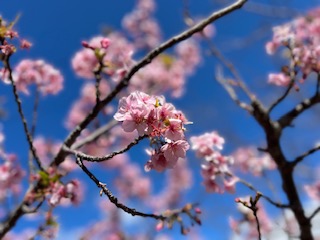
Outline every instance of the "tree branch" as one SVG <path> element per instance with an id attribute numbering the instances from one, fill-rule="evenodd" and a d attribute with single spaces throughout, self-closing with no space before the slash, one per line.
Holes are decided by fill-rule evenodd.
<path id="1" fill-rule="evenodd" d="M 111 159 L 115 156 L 123 153 L 127 151 L 133 147 L 133 146 L 138 144 L 141 140 L 147 137 L 147 135 L 142 135 L 144 136 L 140 136 L 133 141 L 124 148 L 118 151 L 112 152 L 112 153 L 105 156 L 99 157 L 89 155 L 70 149 L 65 146 L 64 149 L 67 152 L 79 157 L 83 160 L 85 160 L 91 162 L 99 162 L 106 161 Z"/>
<path id="2" fill-rule="evenodd" d="M 23 112 L 21 100 L 18 94 L 17 89 L 15 83 L 13 79 L 11 66 L 9 60 L 9 56 L 6 56 L 3 61 L 4 67 L 8 72 L 10 83 L 11 83 L 14 96 L 18 109 L 19 114 L 23 125 L 24 131 L 26 136 L 30 151 L 31 151 L 34 158 L 40 170 L 45 171 L 41 164 L 40 160 L 37 155 L 36 150 L 33 145 L 33 140 L 28 128 L 26 119 Z"/>
<path id="3" fill-rule="evenodd" d="M 83 139 L 79 141 L 72 145 L 71 149 L 75 149 L 74 150 L 78 149 L 87 144 L 96 140 L 102 135 L 106 133 L 110 130 L 119 123 L 115 120 L 111 120 L 111 121 L 104 125 L 100 127 L 94 131 L 89 135 L 87 136 Z"/>
<path id="4" fill-rule="evenodd" d="M 316 216 L 316 213 L 317 215 L 320 211 L 320 205 L 319 207 L 315 209 L 315 210 L 309 217 L 310 220 L 312 220 L 312 218 Z"/>
<path id="5" fill-rule="evenodd" d="M 148 214 L 137 211 L 135 209 L 127 207 L 121 203 L 118 202 L 118 200 L 107 187 L 106 184 L 103 183 L 98 180 L 84 165 L 81 159 L 81 157 L 77 156 L 76 161 L 79 166 L 87 175 L 101 190 L 109 199 L 115 206 L 119 208 L 133 216 L 149 217 L 152 218 L 159 220 L 165 220 L 166 218 L 165 216 L 153 214 Z"/>
<path id="6" fill-rule="evenodd" d="M 294 108 L 280 117 L 278 121 L 282 129 L 290 125 L 295 118 L 297 117 L 306 110 L 319 103 L 320 103 L 320 94 L 316 94 L 312 97 L 304 100 L 300 103 Z"/>
<path id="7" fill-rule="evenodd" d="M 292 167 L 294 167 L 299 163 L 304 160 L 304 158 L 314 153 L 319 150 L 320 150 L 320 145 L 319 145 L 315 147 L 311 149 L 310 149 L 301 155 L 297 157 L 296 157 L 294 161 L 290 162 L 292 165 Z"/>

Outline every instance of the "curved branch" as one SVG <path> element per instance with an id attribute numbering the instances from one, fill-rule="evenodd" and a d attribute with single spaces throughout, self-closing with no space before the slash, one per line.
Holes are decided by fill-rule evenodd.
<path id="1" fill-rule="evenodd" d="M 143 139 L 147 137 L 147 135 L 142 135 L 144 136 L 140 136 L 133 141 L 124 148 L 118 151 L 113 152 L 105 156 L 99 157 L 89 155 L 70 149 L 65 146 L 64 149 L 67 152 L 75 155 L 83 160 L 85 160 L 91 162 L 99 162 L 106 161 L 111 159 L 115 156 L 123 153 L 127 151 L 137 144 Z"/>
<path id="2" fill-rule="evenodd" d="M 18 110 L 23 126 L 24 130 L 30 150 L 40 170 L 45 171 L 41 164 L 40 160 L 37 155 L 36 150 L 33 145 L 33 140 L 28 128 L 26 119 L 22 109 L 22 105 L 21 100 L 18 94 L 17 90 L 16 85 L 13 79 L 11 66 L 9 60 L 9 56 L 6 56 L 3 61 L 4 67 L 8 72 L 9 76 L 10 83 L 11 83 L 14 96 L 16 104 L 17 104 Z"/>
<path id="3" fill-rule="evenodd" d="M 86 144 L 87 144 L 96 140 L 102 135 L 109 131 L 110 130 L 119 123 L 115 120 L 111 120 L 111 121 L 97 129 L 83 139 L 79 141 L 72 145 L 71 149 L 73 149 L 75 150 L 80 148 Z"/>
<path id="4" fill-rule="evenodd" d="M 293 167 L 294 167 L 299 163 L 304 160 L 304 158 L 314 153 L 319 150 L 320 150 L 320 145 L 317 146 L 307 151 L 301 155 L 295 158 L 295 160 L 291 162 L 292 166 Z"/>
<path id="5" fill-rule="evenodd" d="M 320 103 L 320 94 L 316 94 L 312 97 L 304 100 L 300 103 L 294 108 L 280 117 L 278 121 L 282 129 L 290 125 L 295 118 L 297 117 L 306 110 L 319 103 Z"/>
<path id="6" fill-rule="evenodd" d="M 132 215 L 133 216 L 149 217 L 152 218 L 159 220 L 165 220 L 166 218 L 165 216 L 153 214 L 148 214 L 137 211 L 135 209 L 131 208 L 130 208 L 119 202 L 118 201 L 118 200 L 107 187 L 105 183 L 100 182 L 84 165 L 79 155 L 76 159 L 76 161 L 79 166 L 88 176 L 101 190 L 109 199 L 115 206 Z"/>

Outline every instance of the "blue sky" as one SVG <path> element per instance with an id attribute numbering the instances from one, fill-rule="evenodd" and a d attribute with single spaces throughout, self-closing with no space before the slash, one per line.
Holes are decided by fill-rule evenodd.
<path id="1" fill-rule="evenodd" d="M 29 51 L 17 54 L 13 60 L 13 64 L 24 58 L 43 58 L 61 70 L 65 78 L 65 88 L 60 95 L 42 99 L 39 111 L 39 124 L 37 130 L 37 135 L 42 135 L 57 139 L 63 139 L 67 134 L 64 124 L 64 120 L 73 102 L 78 95 L 83 81 L 77 78 L 72 71 L 70 61 L 75 52 L 81 48 L 80 42 L 100 33 L 103 27 L 107 26 L 117 29 L 121 27 L 121 18 L 132 9 L 134 1 L 65 1 L 61 0 L 49 1 L 34 0 L 30 1 L 2 1 L 0 13 L 5 19 L 12 20 L 20 12 L 21 17 L 17 26 L 20 35 L 32 41 L 34 45 Z M 217 61 L 206 54 L 204 45 L 204 59 L 197 72 L 188 80 L 186 92 L 182 99 L 172 100 L 178 108 L 184 110 L 190 120 L 194 122 L 189 131 L 190 135 L 212 130 L 216 130 L 226 138 L 226 153 L 230 152 L 237 147 L 253 144 L 264 145 L 263 133 L 249 115 L 237 107 L 228 97 L 222 88 L 214 80 L 214 71 Z M 267 73 L 271 71 L 277 72 L 280 68 L 280 61 L 274 57 L 270 58 L 265 54 L 264 45 L 271 36 L 271 26 L 287 21 L 291 17 L 276 18 L 262 15 L 252 12 L 248 10 L 240 10 L 220 20 L 215 24 L 217 33 L 214 42 L 235 64 L 252 90 L 266 102 L 278 95 L 282 91 L 266 84 Z M 204 214 L 204 226 L 197 229 L 205 239 L 226 239 L 229 234 L 226 216 L 235 210 L 234 195 L 228 195 L 206 194 L 201 184 L 200 174 L 196 172 L 195 188 L 193 193 L 186 196 L 200 202 L 207 210 Z M 24 141 L 22 127 L 13 104 L 9 88 L 2 86 L 0 90 L 1 95 L 6 94 L 5 108 L 9 109 L 7 118 L 3 120 L 3 127 L 7 137 L 6 148 L 12 152 L 21 152 L 22 158 L 26 158 L 26 151 L 27 147 Z M 62 232 L 68 233 L 79 230 L 79 226 L 86 225 L 100 216 L 95 207 L 87 204 L 96 201 L 98 195 L 93 184 L 87 181 L 86 185 L 88 199 L 85 204 L 76 209 L 68 210 L 68 216 L 60 218 L 62 222 Z M 156 15 L 160 22 L 165 40 L 185 28 L 182 18 L 183 5 L 181 1 L 160 0 L 158 4 Z M 295 130 L 287 133 L 285 142 L 290 150 L 294 147 L 293 153 L 303 152 L 307 146 L 312 146 L 317 139 L 317 135 L 312 133 L 313 124 L 305 125 L 306 116 L 297 122 L 301 130 Z M 200 1 L 190 0 L 190 10 L 192 15 L 198 17 L 205 16 L 221 6 L 212 1 L 206 0 Z M 320 3 L 316 0 L 304 1 L 295 0 L 271 1 L 254 1 L 263 4 L 277 4 L 303 12 Z M 23 103 L 25 111 L 30 113 L 32 108 L 32 101 L 25 97 Z M 191 152 L 189 159 L 194 168 L 199 170 L 199 163 Z M 284 107 L 294 105 L 288 102 L 274 114 L 279 114 Z M 22 220 L 17 227 L 18 231 L 25 224 Z M 303 143 L 295 142 L 297 134 Z M 143 153 L 142 149 L 138 149 L 135 154 Z M 77 215 L 80 209 L 82 213 L 81 217 Z M 179 231 L 173 231 L 174 235 Z M 300 92 L 297 98 L 301 97 Z M 310 117 L 315 117 L 310 113 Z"/>

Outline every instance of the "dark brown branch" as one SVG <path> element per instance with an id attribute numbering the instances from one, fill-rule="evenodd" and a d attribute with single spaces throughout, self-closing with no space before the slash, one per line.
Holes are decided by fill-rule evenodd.
<path id="1" fill-rule="evenodd" d="M 137 216 L 153 218 L 159 220 L 165 220 L 166 218 L 165 216 L 153 214 L 149 214 L 137 211 L 137 210 L 128 207 L 123 204 L 118 202 L 118 200 L 107 187 L 106 184 L 103 183 L 98 180 L 86 167 L 83 163 L 79 155 L 76 159 L 76 161 L 79 166 L 87 175 L 103 192 L 116 207 L 119 208 L 133 216 Z"/>
<path id="2" fill-rule="evenodd" d="M 36 127 L 37 120 L 38 114 L 39 97 L 39 92 L 38 87 L 35 92 L 35 95 L 33 109 L 32 120 L 30 132 L 31 137 L 34 138 Z M 29 153 L 29 166 L 30 173 L 31 175 L 32 170 L 34 170 L 33 160 L 33 156 L 31 150 Z"/>
<path id="3" fill-rule="evenodd" d="M 306 110 L 319 103 L 320 101 L 320 94 L 316 94 L 312 97 L 304 100 L 300 103 L 294 108 L 280 117 L 278 121 L 282 129 L 290 125 L 295 118 L 297 117 Z"/>
<path id="4" fill-rule="evenodd" d="M 3 61 L 4 67 L 8 72 L 10 82 L 11 82 L 13 92 L 14 96 L 18 109 L 19 114 L 23 125 L 24 131 L 26 136 L 30 151 L 32 152 L 33 157 L 35 160 L 40 170 L 41 169 L 43 172 L 44 170 L 41 164 L 40 160 L 37 155 L 36 150 L 33 145 L 33 140 L 28 128 L 26 119 L 23 112 L 22 108 L 22 104 L 19 96 L 17 90 L 15 83 L 13 79 L 11 66 L 9 62 L 9 56 L 7 56 Z"/>
<path id="5" fill-rule="evenodd" d="M 304 158 L 314 153 L 319 150 L 320 150 L 320 145 L 317 146 L 307 151 L 301 155 L 295 158 L 295 160 L 291 162 L 292 166 L 293 167 L 294 167 L 299 163 L 304 160 Z"/>
<path id="6" fill-rule="evenodd" d="M 320 211 L 320 205 L 319 207 L 315 209 L 313 213 L 309 216 L 309 219 L 312 220 L 312 218 L 316 216 L 316 213 L 317 215 Z"/>
<path id="7" fill-rule="evenodd" d="M 250 199 L 250 202 L 251 206 L 249 207 L 253 212 L 253 214 L 255 218 L 257 226 L 258 238 L 260 240 L 261 240 L 261 236 L 260 223 L 257 215 L 258 209 L 258 207 L 256 206 L 259 200 L 259 199 L 261 196 L 258 192 L 254 200 L 252 199 Z"/>
<path id="8" fill-rule="evenodd" d="M 98 68 L 93 71 L 95 78 L 96 82 L 95 80 L 96 96 L 96 103 L 97 105 L 100 101 L 100 93 L 101 95 L 99 88 L 100 83 L 102 78 L 101 75 L 102 71 L 104 67 L 103 60 L 104 55 L 99 56 L 98 57 L 96 53 L 96 55 L 97 57 L 99 62 L 98 67 Z"/>
<path id="9" fill-rule="evenodd" d="M 109 131 L 115 126 L 119 123 L 115 120 L 111 120 L 111 121 L 104 125 L 100 127 L 94 131 L 89 135 L 87 136 L 83 139 L 79 141 L 72 145 L 71 149 L 75 149 L 74 150 L 81 148 L 83 146 L 96 140 L 101 136 Z"/>
<path id="10" fill-rule="evenodd" d="M 288 46 L 288 48 L 290 52 L 291 57 L 290 66 L 290 74 L 289 72 L 290 78 L 290 82 L 286 90 L 283 94 L 282 96 L 281 96 L 270 106 L 268 111 L 269 113 L 279 104 L 287 97 L 294 85 L 296 77 L 296 69 L 295 71 L 296 64 L 295 57 L 290 46 Z"/>
<path id="11" fill-rule="evenodd" d="M 241 183 L 257 194 L 259 193 L 261 196 L 263 198 L 269 202 L 271 204 L 279 208 L 289 208 L 291 207 L 287 204 L 284 204 L 273 201 L 271 198 L 263 194 L 259 191 L 251 184 L 245 181 L 246 180 L 239 179 L 240 184 Z"/>
<path id="12" fill-rule="evenodd" d="M 81 160 L 85 160 L 91 162 L 99 162 L 106 161 L 111 159 L 115 156 L 126 152 L 131 149 L 134 145 L 138 144 L 141 140 L 147 137 L 147 135 L 144 135 L 137 138 L 129 144 L 124 148 L 118 151 L 112 152 L 112 153 L 105 156 L 99 157 L 88 155 L 75 150 L 69 149 L 66 147 L 64 148 L 65 152 L 67 152 L 75 155 L 81 158 Z"/>
<path id="13" fill-rule="evenodd" d="M 289 208 L 291 207 L 287 204 L 284 204 L 273 201 L 271 198 L 265 195 L 256 189 L 253 185 L 246 181 L 237 177 L 236 177 L 240 183 L 244 185 L 256 193 L 256 195 L 258 194 L 267 201 L 271 204 L 279 208 Z M 228 172 L 225 173 L 225 174 L 230 177 L 235 177 L 232 173 Z"/>

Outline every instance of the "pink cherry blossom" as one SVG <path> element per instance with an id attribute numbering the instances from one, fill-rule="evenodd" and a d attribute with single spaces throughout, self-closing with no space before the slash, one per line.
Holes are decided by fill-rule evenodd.
<path id="1" fill-rule="evenodd" d="M 46 63 L 42 60 L 30 60 L 26 59 L 21 61 L 14 69 L 13 74 L 13 79 L 16 85 L 18 90 L 26 94 L 29 94 L 28 85 L 34 84 L 37 86 L 38 90 L 42 95 L 55 94 L 59 93 L 63 88 L 63 77 L 59 70 L 55 69 L 52 65 Z M 5 81 L 8 82 L 8 80 Z"/>
<path id="2" fill-rule="evenodd" d="M 233 158 L 231 157 L 222 155 L 220 151 L 222 150 L 225 140 L 216 132 L 207 133 L 198 136 L 192 136 L 190 139 L 192 148 L 196 153 L 197 157 L 201 158 L 205 160 L 203 164 L 201 164 L 201 173 L 204 179 L 203 183 L 206 188 L 206 191 L 211 192 L 215 192 L 222 193 L 225 191 L 231 192 L 231 193 L 235 191 L 235 185 L 238 180 L 236 177 L 231 177 L 230 172 L 229 166 L 233 165 Z"/>
<path id="3" fill-rule="evenodd" d="M 249 172 L 256 176 L 261 176 L 265 170 L 272 170 L 276 168 L 276 165 L 272 158 L 271 158 L 269 154 L 265 153 L 261 153 L 253 147 L 249 147 L 247 148 L 240 148 L 235 151 L 232 155 L 234 160 L 234 166 L 237 167 L 244 172 Z"/>
<path id="4" fill-rule="evenodd" d="M 118 73 L 121 71 L 126 71 L 133 63 L 132 57 L 133 51 L 133 46 L 119 33 L 114 32 L 105 37 L 101 36 L 97 36 L 93 38 L 89 41 L 85 43 L 85 48 L 81 50 L 76 53 L 72 60 L 72 67 L 76 74 L 81 77 L 90 80 L 94 79 L 94 74 L 93 72 L 97 69 L 99 61 L 97 57 L 97 53 L 103 57 L 102 61 L 104 65 L 103 72 L 104 73 L 109 76 L 115 81 L 119 81 L 119 77 Z"/>
<path id="5" fill-rule="evenodd" d="M 175 109 L 173 105 L 165 102 L 165 98 L 161 96 L 150 96 L 142 92 L 137 91 L 132 93 L 127 97 L 120 98 L 118 110 L 114 115 L 115 120 L 122 122 L 122 127 L 124 131 L 129 132 L 137 131 L 140 136 L 148 135 L 154 148 L 153 150 L 149 151 L 151 157 L 146 166 L 146 170 L 154 169 L 158 171 L 162 171 L 166 168 L 173 168 L 179 158 L 185 158 L 186 152 L 189 148 L 189 144 L 185 141 L 184 132 L 185 131 L 184 124 L 187 124 L 188 122 L 182 112 Z"/>

